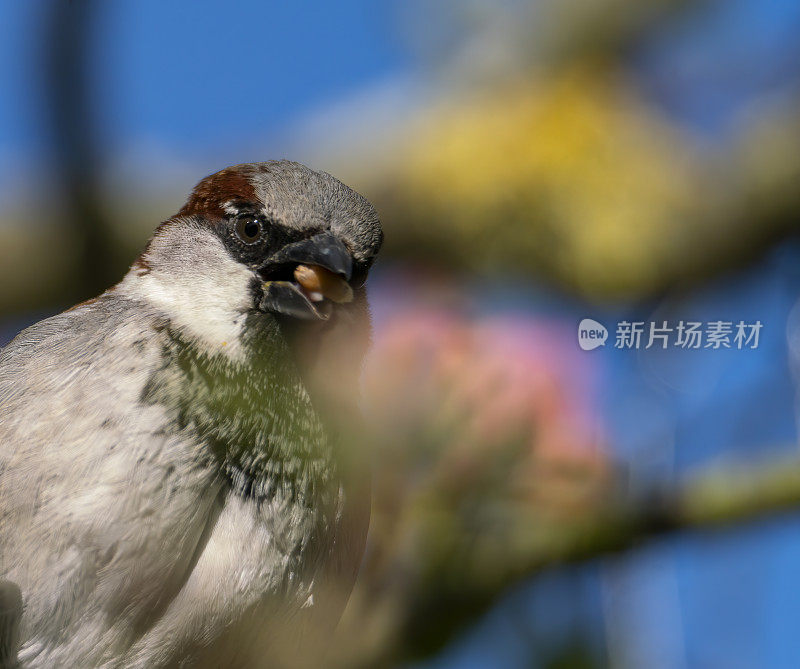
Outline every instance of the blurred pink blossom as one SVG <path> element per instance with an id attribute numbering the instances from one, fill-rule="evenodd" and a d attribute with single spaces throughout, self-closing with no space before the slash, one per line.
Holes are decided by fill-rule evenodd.
<path id="1" fill-rule="evenodd" d="M 365 413 L 372 424 L 395 441 L 403 441 L 411 451 L 430 441 L 441 443 L 436 465 L 442 476 L 468 482 L 492 466 L 492 460 L 512 445 L 522 446 L 524 451 L 508 472 L 507 484 L 514 493 L 537 495 L 543 479 L 569 477 L 577 471 L 598 473 L 604 472 L 606 460 L 595 390 L 599 374 L 591 358 L 577 347 L 573 324 L 518 313 L 474 317 L 465 306 L 469 301 L 453 285 L 438 278 L 430 292 L 423 281 L 407 282 L 390 281 L 390 286 L 405 285 L 404 291 L 381 296 L 380 303 L 384 305 L 378 320 L 374 343 L 364 374 Z"/>

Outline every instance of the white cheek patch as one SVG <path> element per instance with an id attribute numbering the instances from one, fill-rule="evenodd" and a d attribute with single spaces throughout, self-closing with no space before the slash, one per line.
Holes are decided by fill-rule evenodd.
<path id="1" fill-rule="evenodd" d="M 148 272 L 140 275 L 129 272 L 118 288 L 131 297 L 148 302 L 169 317 L 173 324 L 185 334 L 198 340 L 216 352 L 223 352 L 234 358 L 241 352 L 241 336 L 248 311 L 253 308 L 251 286 L 254 276 L 252 271 L 231 257 L 217 238 L 209 231 L 196 231 L 190 244 L 178 239 L 170 245 L 169 234 L 155 239 L 145 258 L 152 269 Z"/>

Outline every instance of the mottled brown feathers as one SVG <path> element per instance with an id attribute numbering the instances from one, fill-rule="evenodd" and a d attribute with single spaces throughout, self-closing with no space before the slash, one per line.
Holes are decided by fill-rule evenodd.
<path id="1" fill-rule="evenodd" d="M 200 215 L 210 219 L 219 219 L 225 215 L 224 205 L 228 202 L 253 202 L 256 198 L 255 189 L 249 175 L 240 166 L 222 170 L 203 179 L 194 189 L 187 202 L 177 215 Z"/>
<path id="2" fill-rule="evenodd" d="M 225 205 L 235 205 L 256 200 L 255 190 L 248 167 L 240 165 L 224 169 L 201 180 L 193 190 L 186 203 L 175 216 L 161 223 L 154 232 L 154 237 L 160 235 L 166 226 L 172 225 L 177 217 L 196 216 L 200 221 L 213 222 L 226 216 Z M 132 264 L 131 268 L 139 277 L 148 274 L 152 269 L 148 258 L 149 242 L 144 251 Z"/>

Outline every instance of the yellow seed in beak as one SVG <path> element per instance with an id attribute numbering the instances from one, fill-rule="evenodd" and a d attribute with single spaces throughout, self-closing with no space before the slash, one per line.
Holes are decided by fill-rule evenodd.
<path id="1" fill-rule="evenodd" d="M 353 301 L 353 292 L 351 286 L 339 276 L 319 266 L 313 265 L 298 265 L 294 272 L 294 277 L 298 284 L 309 294 L 318 293 L 336 303 L 347 303 Z"/>

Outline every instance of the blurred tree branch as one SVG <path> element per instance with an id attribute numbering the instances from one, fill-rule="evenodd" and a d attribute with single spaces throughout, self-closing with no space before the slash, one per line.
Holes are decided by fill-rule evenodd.
<path id="1" fill-rule="evenodd" d="M 610 553 L 631 550 L 647 540 L 676 531 L 724 529 L 765 518 L 773 514 L 800 510 L 800 460 L 778 461 L 756 468 L 718 468 L 692 477 L 680 485 L 654 493 L 647 499 L 614 501 L 590 510 L 570 520 L 535 515 L 527 505 L 505 504 L 493 511 L 492 530 L 466 531 L 450 508 L 433 502 L 415 516 L 423 526 L 417 530 L 421 540 L 414 546 L 419 566 L 409 570 L 397 565 L 396 581 L 390 596 L 403 602 L 386 611 L 379 601 L 359 601 L 357 590 L 354 606 L 346 613 L 334 659 L 338 666 L 383 667 L 431 656 L 457 634 L 476 622 L 504 593 L 548 567 L 595 559 Z M 371 617 L 382 615 L 391 619 L 371 626 Z"/>
<path id="2" fill-rule="evenodd" d="M 91 61 L 92 35 L 98 3 L 93 0 L 52 0 L 42 28 L 42 41 L 44 55 L 44 111 L 49 126 L 55 176 L 61 191 L 60 223 L 75 248 L 75 281 L 64 281 L 74 294 L 64 296 L 69 300 L 86 299 L 106 288 L 113 280 L 110 261 L 111 242 L 108 227 L 102 212 L 99 184 L 99 148 L 96 130 L 97 120 L 92 98 Z"/>

